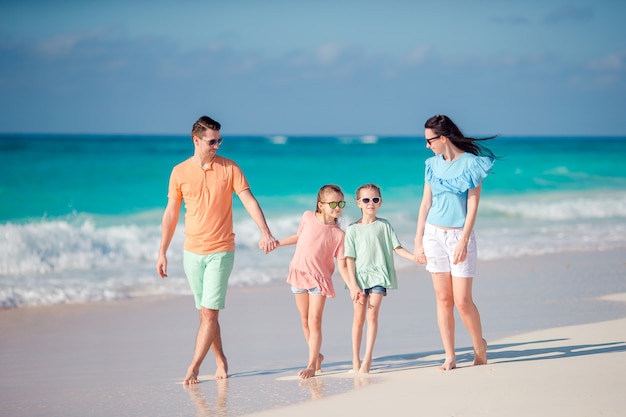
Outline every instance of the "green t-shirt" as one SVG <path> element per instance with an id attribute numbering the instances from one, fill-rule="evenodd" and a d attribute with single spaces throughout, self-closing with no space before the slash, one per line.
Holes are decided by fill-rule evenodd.
<path id="1" fill-rule="evenodd" d="M 371 288 L 375 286 L 380 286 L 390 289 L 397 289 L 397 278 L 394 263 L 394 250 L 401 245 L 391 225 L 387 220 L 379 218 L 370 224 L 351 223 L 346 229 L 344 242 L 345 256 L 355 258 L 356 282 L 362 290 Z"/>

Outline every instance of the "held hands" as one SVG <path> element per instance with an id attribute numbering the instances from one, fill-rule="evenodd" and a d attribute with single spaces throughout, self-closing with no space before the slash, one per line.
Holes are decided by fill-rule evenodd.
<path id="1" fill-rule="evenodd" d="M 423 247 L 422 245 L 416 245 L 414 249 L 414 253 L 413 258 L 414 256 L 414 261 L 420 264 L 424 264 L 426 263 L 426 259 Z"/>
<path id="2" fill-rule="evenodd" d="M 270 234 L 271 235 L 263 236 L 259 242 L 259 248 L 266 254 L 267 254 L 275 249 L 279 246 L 279 242 Z"/>
<path id="3" fill-rule="evenodd" d="M 353 302 L 355 303 L 364 304 L 366 298 L 365 297 L 364 292 L 360 290 L 361 289 L 357 287 L 355 288 L 350 288 L 350 296 Z"/>

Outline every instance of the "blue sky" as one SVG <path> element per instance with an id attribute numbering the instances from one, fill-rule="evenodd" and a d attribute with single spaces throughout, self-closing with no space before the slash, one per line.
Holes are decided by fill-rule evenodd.
<path id="1" fill-rule="evenodd" d="M 336 1 L 220 0 L 211 1 L 85 0 L 0 0 L 0 133 L 60 133 L 187 134 L 195 119 L 206 113 L 223 123 L 223 135 L 248 134 L 324 135 L 331 134 L 422 135 L 424 120 L 436 113 L 449 114 L 467 134 L 538 135 L 626 135 L 626 2 L 621 0 L 538 0 Z"/>

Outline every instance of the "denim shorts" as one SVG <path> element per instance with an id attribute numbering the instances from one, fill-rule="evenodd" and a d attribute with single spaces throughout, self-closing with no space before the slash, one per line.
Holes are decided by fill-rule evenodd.
<path id="1" fill-rule="evenodd" d="M 183 254 L 183 264 L 185 273 L 195 300 L 196 307 L 199 311 L 202 307 L 214 310 L 224 309 L 227 289 L 229 277 L 232 271 L 234 264 L 234 251 L 221 252 L 203 255 L 193 253 L 185 250 Z"/>
<path id="2" fill-rule="evenodd" d="M 370 293 L 375 294 L 381 294 L 384 296 L 388 295 L 387 294 L 387 290 L 385 287 L 381 286 L 375 286 L 364 290 L 364 293 L 366 297 L 369 296 Z"/>
<path id="3" fill-rule="evenodd" d="M 467 247 L 467 256 L 465 261 L 453 265 L 454 251 L 462 235 L 462 228 L 448 229 L 442 229 L 427 223 L 424 231 L 423 242 L 424 252 L 427 260 L 426 269 L 432 273 L 441 273 L 450 272 L 452 276 L 460 278 L 463 277 L 474 277 L 476 269 L 477 251 L 476 239 L 472 230 Z"/>
<path id="4" fill-rule="evenodd" d="M 291 286 L 291 290 L 293 294 L 302 294 L 307 293 L 311 295 L 317 295 L 321 296 L 323 295 L 319 288 L 318 287 L 314 287 L 309 289 L 300 289 L 293 286 Z"/>

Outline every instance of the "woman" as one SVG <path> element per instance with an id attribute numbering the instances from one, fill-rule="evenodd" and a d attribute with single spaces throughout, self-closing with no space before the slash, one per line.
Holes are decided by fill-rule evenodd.
<path id="1" fill-rule="evenodd" d="M 477 252 L 474 230 L 483 179 L 490 173 L 495 157 L 491 151 L 479 145 L 477 141 L 492 139 L 496 137 L 480 138 L 465 137 L 452 120 L 445 115 L 435 115 L 425 122 L 426 146 L 436 154 L 426 160 L 424 192 L 418 215 L 414 255 L 416 262 L 423 263 L 431 274 L 437 302 L 437 319 L 445 353 L 445 360 L 439 369 L 447 370 L 456 369 L 454 309 L 455 305 L 472 339 L 474 350 L 474 365 L 487 364 L 487 344 L 482 335 L 482 327 L 479 312 L 472 299 L 472 284 L 475 273 Z"/>

